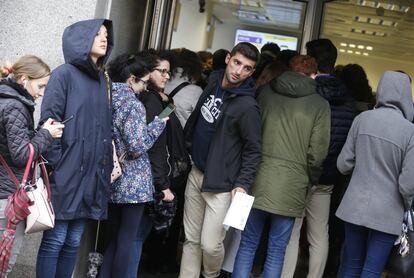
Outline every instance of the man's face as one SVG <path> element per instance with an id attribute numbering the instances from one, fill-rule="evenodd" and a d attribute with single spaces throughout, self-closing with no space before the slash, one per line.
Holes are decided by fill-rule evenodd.
<path id="1" fill-rule="evenodd" d="M 237 52 L 234 56 L 227 55 L 225 60 L 227 65 L 225 72 L 225 77 L 223 81 L 223 86 L 229 86 L 234 87 L 239 85 L 253 74 L 256 62 L 252 60 Z"/>

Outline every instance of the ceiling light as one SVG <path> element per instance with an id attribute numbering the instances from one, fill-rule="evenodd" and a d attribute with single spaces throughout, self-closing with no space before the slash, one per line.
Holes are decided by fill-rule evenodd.
<path id="1" fill-rule="evenodd" d="M 350 49 L 351 48 L 355 48 L 357 46 L 354 44 L 349 44 Z"/>
<path id="2" fill-rule="evenodd" d="M 366 49 L 372 51 L 373 49 L 373 47 L 371 46 L 367 46 Z"/>
<path id="3" fill-rule="evenodd" d="M 371 18 L 369 19 L 369 23 L 375 24 L 379 24 L 377 25 L 381 24 L 382 20 L 381 19 Z"/>
<path id="4" fill-rule="evenodd" d="M 363 55 L 365 56 L 369 56 L 369 53 L 364 52 Z"/>
<path id="5" fill-rule="evenodd" d="M 357 48 L 360 49 L 364 49 L 365 48 L 364 45 L 358 45 Z"/>
<path id="6" fill-rule="evenodd" d="M 339 51 L 343 53 L 346 52 L 344 49 L 339 49 Z"/>
<path id="7" fill-rule="evenodd" d="M 359 0 L 357 3 L 357 5 L 374 8 L 376 9 L 381 8 L 384 10 L 388 10 L 398 12 L 408 13 L 408 12 L 410 8 L 409 6 L 392 4 L 386 3 L 381 3 L 380 1 L 366 0 Z M 383 1 L 386 2 L 390 2 L 388 1 Z"/>
<path id="8" fill-rule="evenodd" d="M 377 36 L 384 37 L 386 36 L 386 33 L 382 32 L 379 32 L 378 31 L 374 32 L 375 34 L 373 35 Z"/>
<path id="9" fill-rule="evenodd" d="M 361 55 L 361 52 L 357 51 L 355 51 L 355 54 L 360 55 Z"/>
<path id="10" fill-rule="evenodd" d="M 347 50 L 347 54 L 348 53 L 352 54 L 354 52 L 351 50 Z"/>
<path id="11" fill-rule="evenodd" d="M 347 45 L 347 43 L 340 43 L 340 45 L 346 47 Z"/>

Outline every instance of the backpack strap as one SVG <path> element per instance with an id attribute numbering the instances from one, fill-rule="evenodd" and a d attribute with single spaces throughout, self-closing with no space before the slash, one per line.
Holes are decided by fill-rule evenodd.
<path id="1" fill-rule="evenodd" d="M 188 85 L 190 85 L 190 82 L 186 81 L 184 82 L 183 82 L 174 89 L 168 96 L 172 99 L 180 90 Z"/>

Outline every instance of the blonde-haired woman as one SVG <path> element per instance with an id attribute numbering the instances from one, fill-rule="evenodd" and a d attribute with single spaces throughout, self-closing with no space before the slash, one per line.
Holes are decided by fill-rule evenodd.
<path id="1" fill-rule="evenodd" d="M 50 73 L 49 67 L 38 57 L 31 55 L 25 55 L 20 58 L 12 65 L 2 66 L 1 74 L 7 74 L 6 78 L 0 80 L 0 153 L 16 176 L 18 180 L 21 180 L 26 162 L 28 158 L 28 144 L 30 143 L 34 146 L 35 152 L 35 159 L 39 156 L 51 145 L 53 138 L 57 138 L 61 137 L 64 125 L 60 124 L 52 124 L 52 119 L 48 119 L 36 132 L 34 128 L 33 115 L 35 103 L 35 99 L 43 95 L 44 89 L 48 81 Z M 16 190 L 16 186 L 10 178 L 3 165 L 0 165 L 0 234 L 5 229 L 7 222 L 4 212 L 8 196 Z M 21 247 L 24 233 L 24 224 L 21 222 L 16 229 L 15 239 L 9 264 L 9 273 L 16 261 L 17 256 Z"/>

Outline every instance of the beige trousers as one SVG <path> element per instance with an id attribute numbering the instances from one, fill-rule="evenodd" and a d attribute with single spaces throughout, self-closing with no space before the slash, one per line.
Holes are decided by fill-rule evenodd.
<path id="1" fill-rule="evenodd" d="M 307 238 L 310 245 L 309 248 L 309 270 L 307 278 L 322 278 L 328 255 L 329 245 L 328 224 L 330 207 L 330 203 L 333 185 L 316 185 L 318 186 L 313 186 L 309 193 L 307 205 L 305 209 L 305 213 L 307 228 Z M 281 278 L 293 278 L 298 258 L 300 232 L 303 221 L 303 218 L 296 218 L 289 243 L 287 247 L 285 257 L 283 269 Z"/>
<path id="2" fill-rule="evenodd" d="M 224 251 L 223 242 L 225 235 L 225 231 L 222 224 L 226 213 L 231 201 L 231 192 L 221 193 L 201 192 L 201 187 L 203 180 L 203 173 L 194 166 L 193 166 L 188 178 L 185 194 L 184 217 L 184 228 L 186 240 L 184 242 L 180 273 L 179 278 L 199 278 L 201 269 L 203 268 L 202 275 L 207 278 L 219 277 L 224 257 Z"/>

